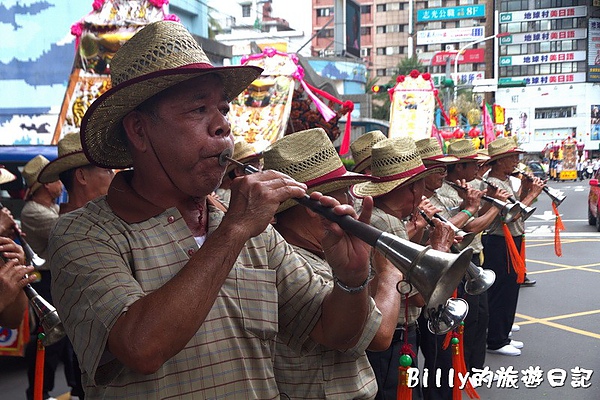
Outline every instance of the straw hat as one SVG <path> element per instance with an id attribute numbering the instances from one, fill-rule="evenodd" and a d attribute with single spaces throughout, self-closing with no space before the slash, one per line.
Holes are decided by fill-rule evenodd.
<path id="1" fill-rule="evenodd" d="M 28 189 L 25 196 L 26 198 L 34 194 L 42 185 L 42 183 L 38 182 L 38 177 L 41 171 L 45 166 L 49 164 L 49 160 L 42 155 L 38 155 L 26 163 L 21 174 L 25 180 Z"/>
<path id="2" fill-rule="evenodd" d="M 319 128 L 313 128 L 288 135 L 277 141 L 264 151 L 264 165 L 265 169 L 277 170 L 288 175 L 297 181 L 307 184 L 307 193 L 316 191 L 326 194 L 355 184 L 373 179 L 369 176 L 347 171 L 331 141 L 323 129 Z M 278 213 L 298 204 L 293 200 L 288 200 L 281 204 L 277 211 Z"/>
<path id="3" fill-rule="evenodd" d="M 358 197 L 362 198 L 366 196 L 378 197 L 387 194 L 396 188 L 413 182 L 421 179 L 430 174 L 443 172 L 443 168 L 439 167 L 433 167 L 427 170 L 418 153 L 415 143 L 411 138 L 405 137 L 386 139 L 374 145 L 372 149 L 372 175 L 380 179 L 374 181 L 357 184 L 352 188 L 353 193 Z"/>
<path id="4" fill-rule="evenodd" d="M 38 181 L 41 183 L 50 183 L 59 180 L 59 174 L 70 169 L 88 165 L 90 164 L 82 149 L 80 136 L 79 133 L 68 133 L 58 143 L 58 157 L 43 168 L 38 177 Z"/>
<path id="5" fill-rule="evenodd" d="M 489 157 L 478 153 L 470 139 L 461 139 L 453 142 L 448 145 L 447 154 L 455 157 L 460 158 L 458 162 L 479 161 L 485 161 L 489 159 Z"/>
<path id="6" fill-rule="evenodd" d="M 263 157 L 261 152 L 257 153 L 253 146 L 249 144 L 245 140 L 241 140 L 235 143 L 232 158 L 238 162 L 245 163 L 255 159 L 259 159 Z M 230 163 L 227 167 L 226 174 L 235 169 L 238 166 L 234 163 Z"/>
<path id="7" fill-rule="evenodd" d="M 386 137 L 379 129 L 365 133 L 350 144 L 351 154 L 355 164 L 352 170 L 355 172 L 361 173 L 371 165 L 371 150 L 374 144 L 386 138 Z"/>
<path id="8" fill-rule="evenodd" d="M 445 156 L 442 151 L 440 144 L 436 138 L 426 138 L 415 141 L 418 153 L 425 164 L 446 163 L 454 163 L 459 161 L 458 157 L 450 156 Z"/>
<path id="9" fill-rule="evenodd" d="M 518 147 L 515 141 L 512 137 L 503 137 L 495 140 L 488 145 L 488 150 L 490 158 L 489 161 L 497 160 L 497 159 L 515 154 L 521 154 L 526 152 Z"/>
<path id="10" fill-rule="evenodd" d="M 81 125 L 81 133 L 83 149 L 92 163 L 105 168 L 126 168 L 132 166 L 132 158 L 128 151 L 125 135 L 121 122 L 123 117 L 145 101 L 162 91 L 187 80 L 209 74 L 216 74 L 221 77 L 227 99 L 231 100 L 246 88 L 262 71 L 260 67 L 247 66 L 213 67 L 205 53 L 190 33 L 179 23 L 171 21 L 160 21 L 149 24 L 139 31 L 118 50 L 110 62 L 112 88 L 106 92 L 91 104 L 84 116 Z"/>
<path id="11" fill-rule="evenodd" d="M 3 184 L 11 182 L 15 180 L 16 178 L 17 177 L 8 170 L 2 167 L 0 167 L 0 184 Z"/>

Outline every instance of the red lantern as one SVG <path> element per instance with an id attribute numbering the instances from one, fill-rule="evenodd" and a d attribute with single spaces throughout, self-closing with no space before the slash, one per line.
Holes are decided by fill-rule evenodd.
<path id="1" fill-rule="evenodd" d="M 454 136 L 454 132 L 450 130 L 445 129 L 441 129 L 443 130 L 440 130 L 441 136 L 446 140 L 452 139 Z"/>
<path id="2" fill-rule="evenodd" d="M 481 132 L 476 126 L 474 126 L 469 130 L 468 134 L 471 138 L 475 138 L 480 136 Z"/>
<path id="3" fill-rule="evenodd" d="M 459 139 L 464 138 L 465 133 L 463 129 L 459 127 L 460 128 L 455 129 L 453 133 L 454 138 Z"/>

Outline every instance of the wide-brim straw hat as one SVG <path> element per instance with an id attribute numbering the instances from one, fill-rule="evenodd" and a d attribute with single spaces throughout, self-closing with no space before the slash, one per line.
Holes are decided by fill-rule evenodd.
<path id="1" fill-rule="evenodd" d="M 0 185 L 3 184 L 11 182 L 15 180 L 16 180 L 16 176 L 13 174 L 8 170 L 2 167 L 0 167 Z"/>
<path id="2" fill-rule="evenodd" d="M 239 162 L 244 163 L 249 162 L 249 161 L 262 158 L 262 152 L 257 152 L 252 145 L 243 140 L 239 140 L 241 141 L 236 142 L 234 146 L 233 154 L 231 158 Z M 238 165 L 232 162 L 227 166 L 226 170 L 226 174 L 235 169 Z"/>
<path id="3" fill-rule="evenodd" d="M 363 171 L 371 166 L 371 150 L 374 144 L 386 139 L 385 134 L 379 130 L 376 130 L 365 133 L 350 144 L 351 154 L 355 164 L 351 171 L 360 173 L 365 172 Z"/>
<path id="4" fill-rule="evenodd" d="M 424 164 L 449 164 L 458 162 L 460 160 L 456 157 L 447 155 L 444 155 L 441 147 L 439 141 L 435 138 L 425 138 L 416 141 L 415 143 L 418 152 Z"/>
<path id="5" fill-rule="evenodd" d="M 403 185 L 407 185 L 411 183 L 419 180 L 433 173 L 439 173 L 443 172 L 443 167 L 438 167 L 426 168 L 421 159 L 417 150 L 415 143 L 411 138 L 405 137 L 386 139 L 375 144 L 372 149 L 372 161 L 371 168 L 372 176 L 378 178 L 377 180 L 354 185 L 352 189 L 353 194 L 358 197 L 363 198 L 367 196 L 377 197 L 382 196 Z"/>
<path id="6" fill-rule="evenodd" d="M 90 162 L 84 153 L 81 145 L 81 141 L 79 133 L 67 133 L 58 143 L 58 158 L 49 163 L 43 168 L 38 177 L 38 181 L 41 183 L 50 183 L 59 180 L 60 173 L 75 168 L 90 165 Z"/>
<path id="7" fill-rule="evenodd" d="M 112 88 L 106 92 L 91 104 L 82 119 L 81 132 L 83 150 L 92 163 L 105 168 L 127 168 L 132 166 L 132 159 L 127 147 L 127 143 L 121 119 L 145 101 L 162 91 L 180 83 L 206 74 L 216 74 L 222 78 L 226 99 L 231 100 L 244 90 L 261 73 L 262 69 L 254 66 L 213 67 L 205 53 L 190 33 L 179 23 L 171 21 L 158 21 L 145 26 L 123 45 L 115 54 L 110 63 Z"/>
<path id="8" fill-rule="evenodd" d="M 264 168 L 279 171 L 286 174 L 297 181 L 307 185 L 307 193 L 318 192 L 325 194 L 373 179 L 367 175 L 347 171 L 334 146 L 324 130 L 320 128 L 312 128 L 285 136 L 274 143 L 264 151 Z M 295 200 L 287 200 L 281 204 L 276 213 L 278 213 L 298 204 Z"/>
<path id="9" fill-rule="evenodd" d="M 501 158 L 515 154 L 521 154 L 526 152 L 518 147 L 516 141 L 511 137 L 502 137 L 504 138 L 499 138 L 490 143 L 488 146 L 489 161 L 493 161 Z"/>
<path id="10" fill-rule="evenodd" d="M 472 141 L 469 139 L 461 139 L 453 142 L 448 145 L 447 151 L 447 155 L 453 156 L 459 158 L 459 163 L 463 162 L 476 161 L 486 161 L 490 158 L 480 153 L 475 148 Z"/>
<path id="11" fill-rule="evenodd" d="M 27 190 L 25 196 L 27 198 L 34 194 L 42 185 L 42 183 L 38 182 L 38 177 L 43 168 L 48 165 L 50 161 L 42 155 L 38 155 L 26 163 L 21 173 L 26 183 L 28 189 Z"/>

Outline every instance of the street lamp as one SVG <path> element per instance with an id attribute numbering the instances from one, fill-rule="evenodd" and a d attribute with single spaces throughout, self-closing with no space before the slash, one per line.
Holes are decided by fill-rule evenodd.
<path id="1" fill-rule="evenodd" d="M 457 53 L 454 60 L 454 79 L 455 83 L 454 96 L 454 100 L 456 103 L 458 92 L 458 88 L 457 90 L 458 82 L 458 61 L 461 54 L 468 48 L 474 45 L 491 39 L 505 37 L 511 34 L 508 32 L 502 32 L 504 33 L 499 33 L 482 38 L 468 43 L 461 47 Z M 497 60 L 494 61 L 497 62 Z"/>

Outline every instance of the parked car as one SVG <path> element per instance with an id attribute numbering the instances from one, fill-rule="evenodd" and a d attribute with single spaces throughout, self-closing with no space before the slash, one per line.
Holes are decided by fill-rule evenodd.
<path id="1" fill-rule="evenodd" d="M 600 175 L 600 170 L 597 170 L 589 181 L 588 208 L 588 221 L 589 225 L 595 225 L 598 232 L 600 232 L 600 216 L 598 215 L 600 208 L 600 187 L 599 183 Z"/>
<path id="2" fill-rule="evenodd" d="M 547 179 L 547 175 L 542 166 L 540 162 L 536 161 L 532 161 L 527 164 L 527 172 L 531 173 L 534 176 L 539 178 L 543 180 Z"/>

